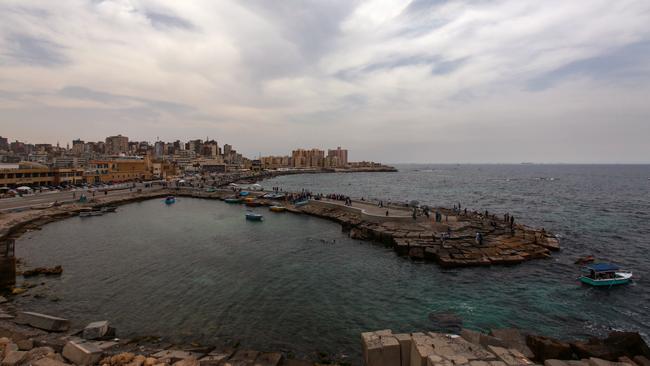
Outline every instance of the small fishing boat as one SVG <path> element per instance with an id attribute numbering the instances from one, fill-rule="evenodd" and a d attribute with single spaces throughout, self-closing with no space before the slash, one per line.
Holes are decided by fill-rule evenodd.
<path id="1" fill-rule="evenodd" d="M 633 274 L 628 271 L 621 270 L 619 266 L 607 263 L 593 263 L 582 268 L 583 275 L 579 278 L 581 282 L 593 286 L 609 286 L 626 284 L 631 281 Z"/>
<path id="2" fill-rule="evenodd" d="M 244 217 L 248 220 L 253 221 L 261 221 L 263 217 L 263 215 L 258 213 L 251 212 L 247 212 Z"/>
<path id="3" fill-rule="evenodd" d="M 251 207 L 257 207 L 261 205 L 261 203 L 257 201 L 247 199 L 245 203 L 246 206 Z"/>
<path id="4" fill-rule="evenodd" d="M 243 197 L 247 196 L 251 193 L 247 191 L 241 191 L 240 193 L 239 191 L 239 195 Z"/>
<path id="5" fill-rule="evenodd" d="M 231 198 L 227 198 L 224 200 L 226 203 L 233 204 L 237 204 L 242 202 L 243 201 L 239 198 L 229 197 Z"/>
<path id="6" fill-rule="evenodd" d="M 275 212 L 283 212 L 287 209 L 284 206 L 274 205 L 269 207 L 270 211 Z"/>
<path id="7" fill-rule="evenodd" d="M 296 207 L 300 207 L 308 204 L 309 202 L 309 200 L 301 200 L 303 201 L 298 201 L 294 203 L 295 208 Z"/>
<path id="8" fill-rule="evenodd" d="M 101 211 L 105 213 L 114 212 L 116 211 L 117 207 L 118 206 L 105 206 L 101 208 Z"/>
<path id="9" fill-rule="evenodd" d="M 100 210 L 96 211 L 92 211 L 90 212 L 90 216 L 100 216 L 105 215 L 103 214 L 105 213 Z"/>
<path id="10" fill-rule="evenodd" d="M 169 205 L 170 204 L 172 204 L 176 202 L 176 200 L 174 196 L 167 196 L 165 200 L 165 203 Z"/>
<path id="11" fill-rule="evenodd" d="M 92 216 L 92 212 L 90 211 L 83 211 L 79 213 L 79 217 L 88 217 Z"/>

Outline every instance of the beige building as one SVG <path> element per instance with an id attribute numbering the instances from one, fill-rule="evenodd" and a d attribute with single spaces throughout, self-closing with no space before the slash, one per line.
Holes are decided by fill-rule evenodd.
<path id="1" fill-rule="evenodd" d="M 122 153 L 127 153 L 129 150 L 129 144 L 128 137 L 120 135 L 115 136 L 111 136 L 106 138 L 105 143 L 105 153 L 109 155 L 118 155 Z"/>
<path id="2" fill-rule="evenodd" d="M 337 164 L 335 165 L 330 165 L 330 167 L 344 167 L 348 165 L 348 149 L 341 149 L 341 147 L 337 147 L 337 149 L 329 149 L 327 157 L 330 158 L 329 164 Z"/>

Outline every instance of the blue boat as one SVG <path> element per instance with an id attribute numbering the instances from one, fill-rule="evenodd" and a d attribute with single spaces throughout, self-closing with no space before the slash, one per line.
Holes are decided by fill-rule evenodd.
<path id="1" fill-rule="evenodd" d="M 175 203 L 176 201 L 175 197 L 173 196 L 167 196 L 165 200 L 165 203 L 169 205 Z"/>
<path id="2" fill-rule="evenodd" d="M 247 212 L 245 215 L 246 219 L 252 221 L 261 221 L 263 217 L 263 215 L 258 213 L 251 212 Z"/>
<path id="3" fill-rule="evenodd" d="M 607 263 L 593 263 L 582 268 L 583 275 L 579 278 L 581 282 L 592 286 L 609 286 L 626 284 L 630 282 L 632 278 L 632 272 L 621 270 L 619 266 Z"/>
<path id="4" fill-rule="evenodd" d="M 244 197 L 249 195 L 251 193 L 247 191 L 241 191 L 240 193 L 239 191 L 239 196 L 240 196 Z"/>

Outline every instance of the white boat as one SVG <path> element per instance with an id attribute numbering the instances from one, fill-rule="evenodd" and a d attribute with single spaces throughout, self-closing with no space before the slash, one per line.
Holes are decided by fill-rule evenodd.
<path id="1" fill-rule="evenodd" d="M 617 265 L 606 263 L 596 263 L 594 264 L 589 264 L 583 268 L 583 274 L 580 278 L 580 282 L 593 286 L 609 286 L 625 284 L 629 283 L 633 276 L 632 272 L 622 270 Z"/>

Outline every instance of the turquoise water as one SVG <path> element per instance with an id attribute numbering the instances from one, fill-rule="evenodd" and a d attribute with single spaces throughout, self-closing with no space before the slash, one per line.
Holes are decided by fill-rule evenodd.
<path id="1" fill-rule="evenodd" d="M 462 318 L 464 325 L 480 330 L 509 325 L 563 338 L 605 333 L 611 327 L 648 331 L 649 295 L 642 278 L 632 285 L 603 291 L 582 286 L 576 281 L 577 269 L 572 263 L 575 254 L 584 252 L 570 227 L 546 225 L 549 230 L 561 228 L 569 246 L 550 260 L 532 261 L 519 266 L 442 270 L 434 264 L 414 262 L 397 256 L 389 247 L 349 239 L 338 224 L 316 218 L 288 213 L 274 214 L 261 207 L 257 211 L 266 214 L 263 223 L 245 221 L 243 206 L 208 200 L 179 198 L 176 204 L 167 206 L 161 199 L 121 206 L 116 214 L 87 218 L 73 218 L 47 225 L 42 230 L 25 234 L 16 245 L 17 256 L 25 259 L 29 267 L 63 264 L 63 277 L 45 279 L 45 284 L 29 291 L 33 296 L 16 299 L 24 308 L 67 316 L 82 324 L 92 320 L 109 319 L 117 328 L 120 336 L 159 335 L 172 342 L 198 341 L 206 345 L 236 339 L 244 346 L 271 350 L 290 350 L 299 355 L 312 355 L 319 351 L 357 363 L 360 357 L 359 332 L 387 328 L 397 331 L 434 330 L 440 325 L 429 319 L 429 314 L 452 313 Z M 318 176 L 282 177 L 272 183 L 300 185 Z M 338 187 L 360 189 L 359 178 L 353 186 L 354 174 L 338 178 Z M 639 252 L 629 263 L 643 263 L 648 256 Z M 512 212 L 524 211 L 520 203 L 512 203 Z M 544 208 L 533 207 L 532 222 Z M 501 196 L 504 206 L 516 200 Z M 400 175 L 386 175 L 393 183 Z M 323 193 L 341 191 L 323 188 Z M 324 182 L 336 176 L 324 175 Z M 631 248 L 648 244 L 636 243 Z"/>

